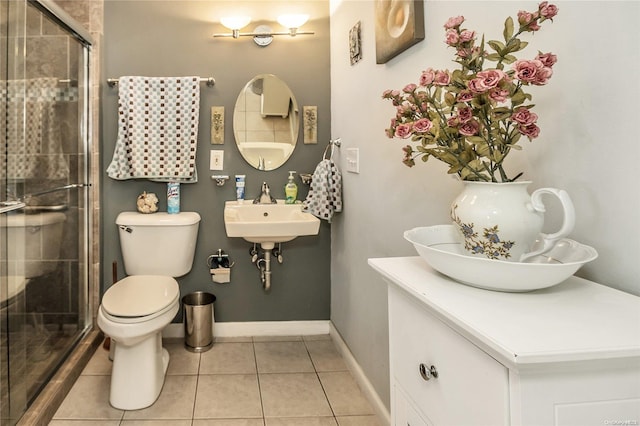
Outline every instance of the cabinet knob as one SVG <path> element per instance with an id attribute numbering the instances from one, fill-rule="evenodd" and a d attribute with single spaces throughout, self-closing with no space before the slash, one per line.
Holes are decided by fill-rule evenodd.
<path id="1" fill-rule="evenodd" d="M 423 363 L 422 362 L 419 366 L 419 370 L 420 374 L 423 379 L 423 380 L 428 381 L 432 378 L 437 379 L 438 377 L 438 373 L 436 367 L 432 365 L 428 367 Z"/>

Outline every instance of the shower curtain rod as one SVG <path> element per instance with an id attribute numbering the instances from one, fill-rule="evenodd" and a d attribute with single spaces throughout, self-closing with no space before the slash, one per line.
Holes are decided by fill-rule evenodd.
<path id="1" fill-rule="evenodd" d="M 215 85 L 215 78 L 213 77 L 200 77 L 200 82 L 206 82 L 207 86 L 211 87 Z M 119 79 L 115 78 L 109 78 L 111 79 L 107 79 L 107 84 L 111 87 L 115 87 L 118 83 Z"/>

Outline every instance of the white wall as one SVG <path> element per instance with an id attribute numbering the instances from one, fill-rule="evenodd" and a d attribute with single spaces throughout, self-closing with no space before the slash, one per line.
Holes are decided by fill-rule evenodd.
<path id="1" fill-rule="evenodd" d="M 416 255 L 413 247 L 402 239 L 403 231 L 413 227 L 448 223 L 448 206 L 463 185 L 446 175 L 446 167 L 433 161 L 410 169 L 401 164 L 403 141 L 389 139 L 383 134 L 394 112 L 390 102 L 381 100 L 382 91 L 415 82 L 426 67 L 454 69 L 453 51 L 444 44 L 443 24 L 449 16 L 465 15 L 465 27 L 486 34 L 488 40 L 502 38 L 502 24 L 508 15 L 515 16 L 518 10 L 535 10 L 536 1 L 425 1 L 426 39 L 383 65 L 375 65 L 374 0 L 332 0 L 331 32 L 332 136 L 343 139 L 340 157 L 344 187 L 344 212 L 336 217 L 332 226 L 332 284 L 331 319 L 383 400 L 388 403 L 388 342 L 386 285 L 367 265 L 367 258 L 376 257 Z M 559 59 L 550 83 L 533 94 L 542 132 L 532 143 L 523 140 L 523 152 L 510 159 L 511 169 L 525 171 L 524 179 L 534 181 L 529 190 L 545 186 L 564 188 L 571 194 L 577 213 L 577 224 L 571 238 L 597 248 L 600 258 L 581 269 L 580 276 L 640 295 L 640 242 L 638 173 L 640 144 L 637 127 L 640 116 L 636 107 L 640 94 L 640 40 L 635 31 L 640 2 L 557 1 L 560 11 L 553 23 L 544 23 L 541 32 L 523 38 L 532 43 L 519 56 L 532 57 L 540 50 L 556 53 Z M 349 65 L 348 32 L 359 20 L 362 24 L 363 60 L 354 66 Z M 350 146 L 360 149 L 360 174 L 347 173 L 343 154 Z M 552 217 L 549 221 L 553 226 L 558 222 Z"/>

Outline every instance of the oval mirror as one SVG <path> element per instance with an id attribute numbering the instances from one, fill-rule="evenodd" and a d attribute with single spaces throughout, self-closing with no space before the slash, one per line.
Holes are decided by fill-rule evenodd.
<path id="1" fill-rule="evenodd" d="M 284 164 L 290 156 L 295 148 L 298 137 L 299 110 L 296 100 L 286 83 L 273 74 L 260 74 L 249 81 L 239 94 L 234 110 L 233 123 L 234 134 L 239 151 L 245 160 L 256 169 L 268 171 L 276 169 Z"/>

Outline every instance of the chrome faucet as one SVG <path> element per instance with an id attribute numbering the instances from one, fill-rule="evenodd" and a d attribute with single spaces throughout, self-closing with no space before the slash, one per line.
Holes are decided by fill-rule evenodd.
<path id="1" fill-rule="evenodd" d="M 276 199 L 270 194 L 270 189 L 267 183 L 263 181 L 261 188 L 261 192 L 259 196 L 255 199 L 254 198 L 253 204 L 273 204 L 277 203 Z"/>

